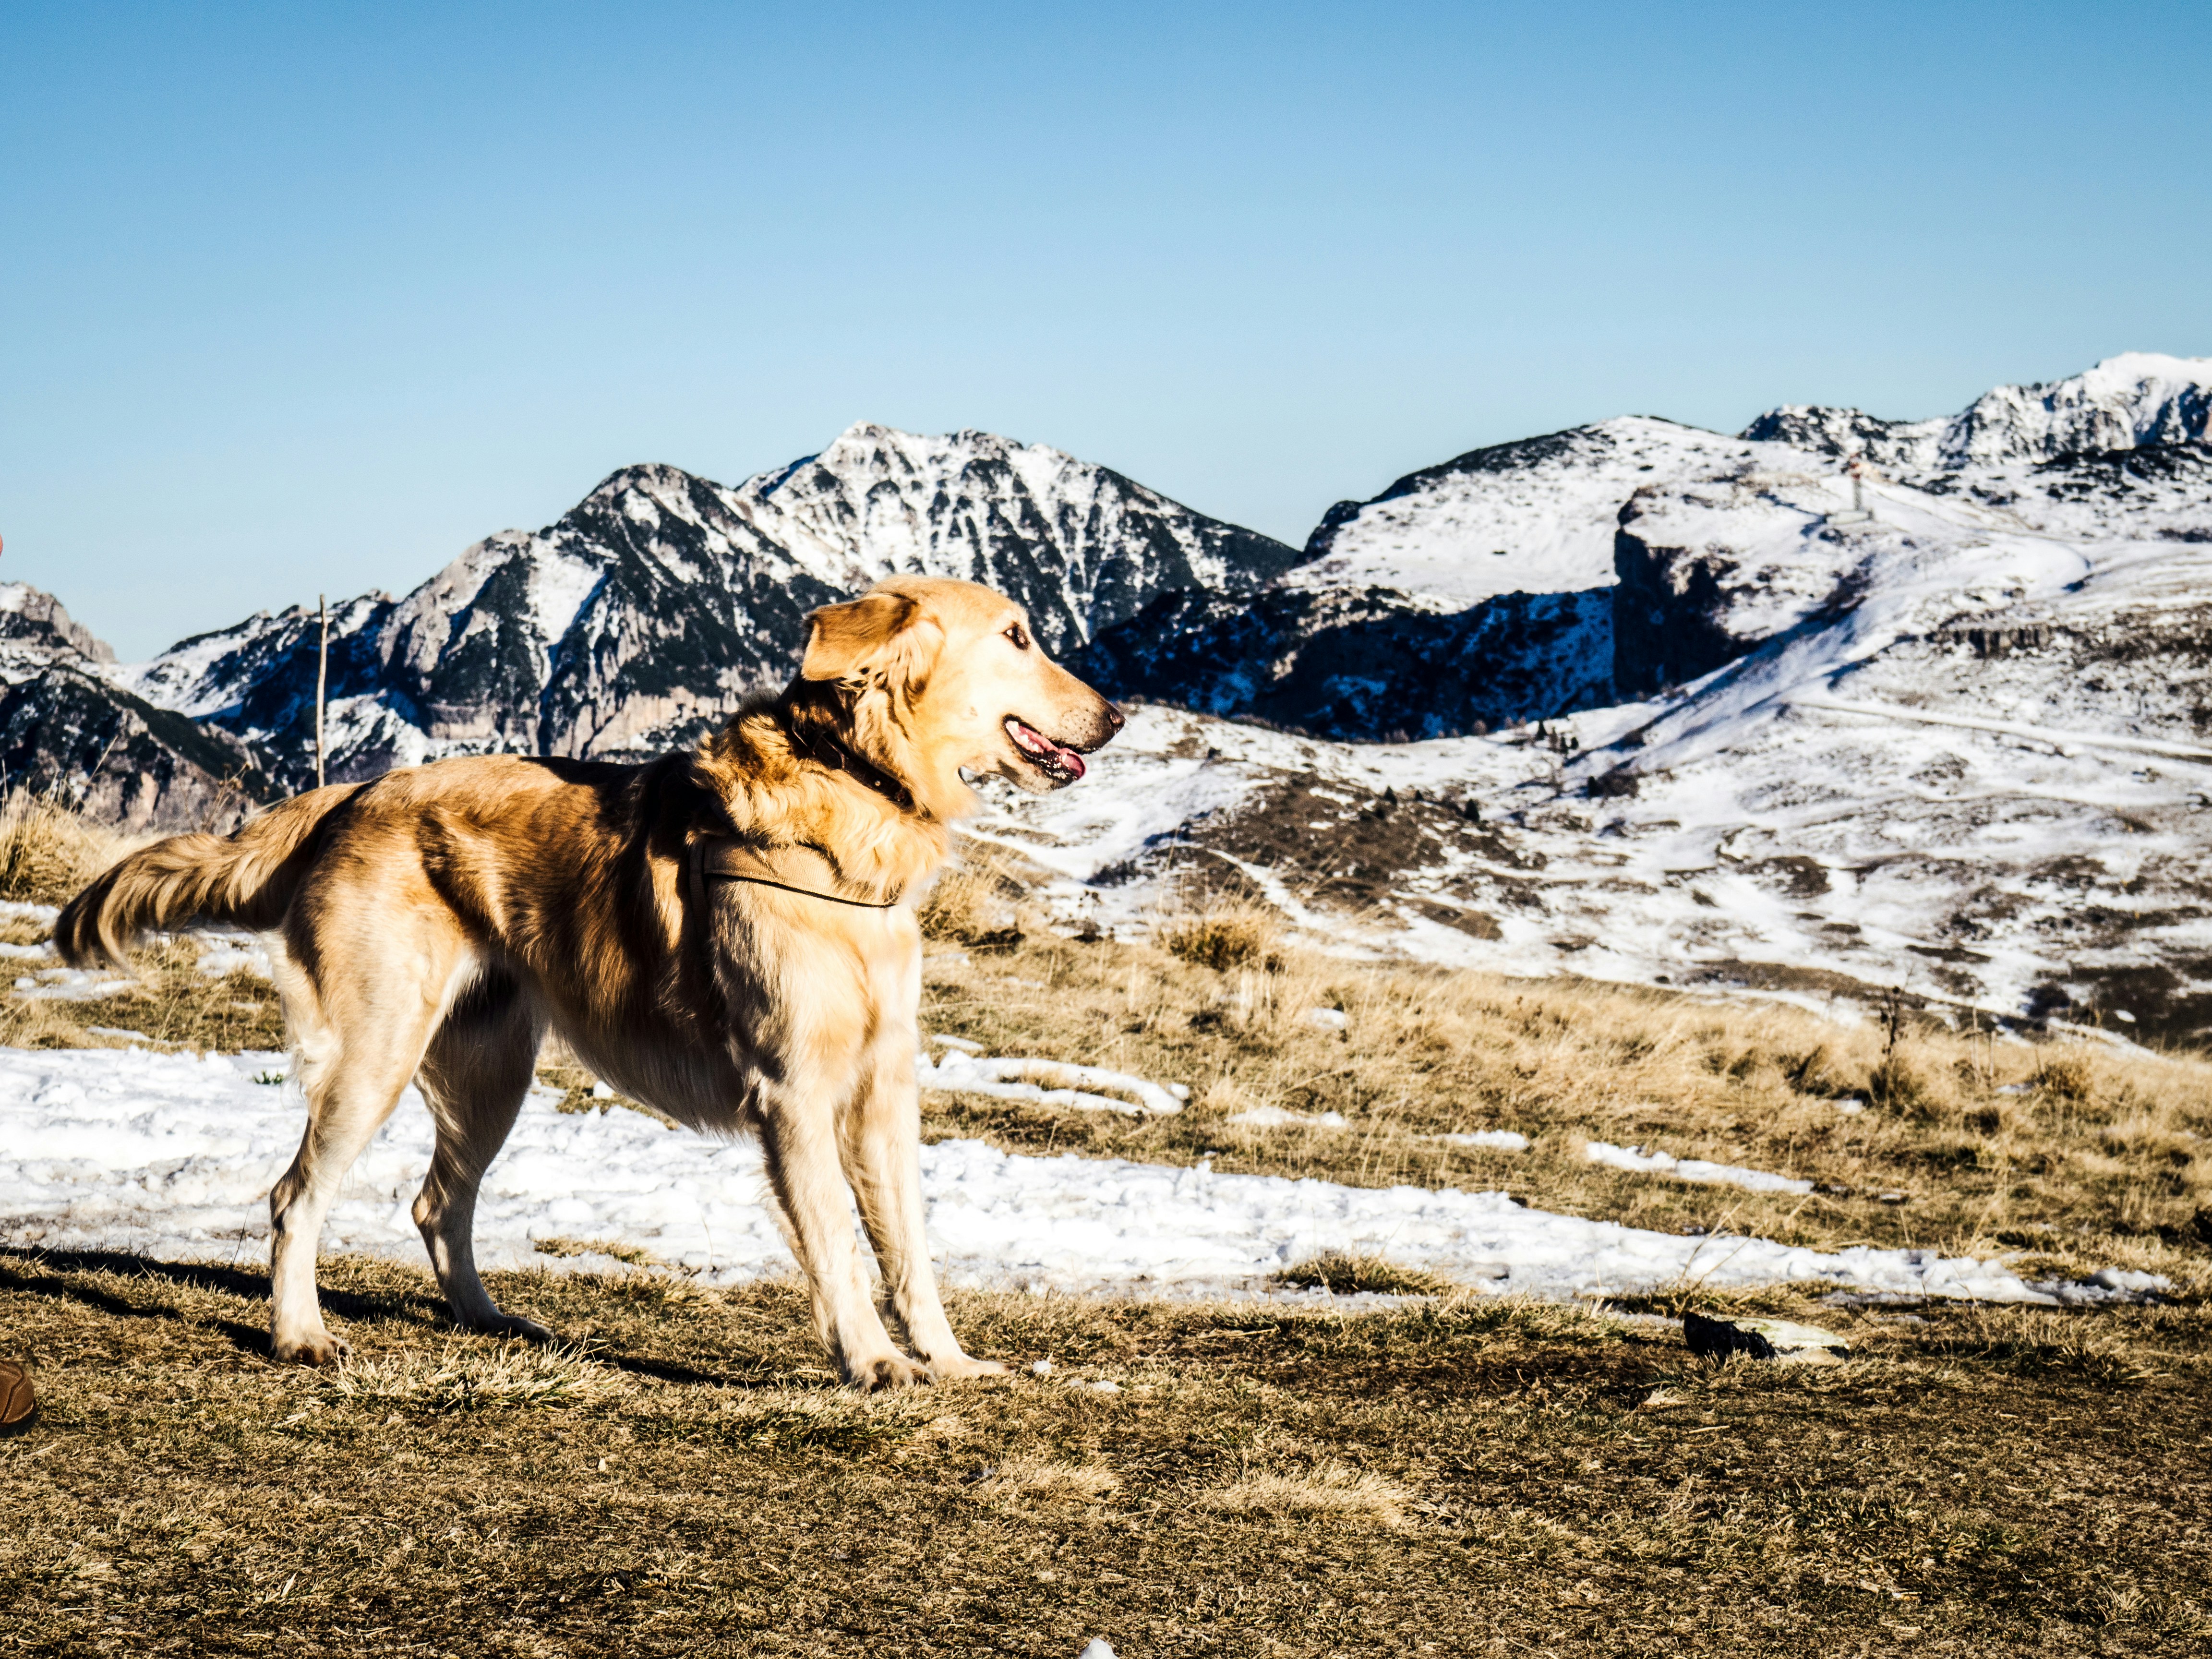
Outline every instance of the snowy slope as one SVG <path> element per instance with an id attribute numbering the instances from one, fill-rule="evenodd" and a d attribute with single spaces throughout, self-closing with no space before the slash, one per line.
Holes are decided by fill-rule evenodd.
<path id="1" fill-rule="evenodd" d="M 1165 596 L 1121 626 L 1102 631 L 1072 665 L 1117 696 L 1155 697 L 1191 709 L 1360 741 L 1456 735 L 1613 702 L 1613 545 L 1620 506 L 1638 487 L 1766 454 L 1770 465 L 1837 466 L 1777 446 L 1756 445 L 1653 418 L 1628 417 L 1468 453 L 1401 479 L 1370 502 L 1339 502 L 1309 540 L 1305 560 L 1248 599 L 1191 591 Z"/>
<path id="2" fill-rule="evenodd" d="M 1308 562 L 1285 577 L 1284 585 L 1304 589 L 1378 586 L 1404 592 L 1431 609 L 1456 611 L 1504 593 L 1570 592 L 1611 585 L 1613 526 L 1620 506 L 1638 486 L 1751 458 L 1752 444 L 1650 416 L 1631 416 L 1473 452 L 1405 477 L 1369 501 L 1338 503 L 1308 542 Z"/>

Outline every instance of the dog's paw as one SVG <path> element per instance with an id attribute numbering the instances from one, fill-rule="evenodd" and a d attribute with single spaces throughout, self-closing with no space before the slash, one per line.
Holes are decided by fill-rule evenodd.
<path id="1" fill-rule="evenodd" d="M 494 1337 L 548 1344 L 556 1342 L 556 1339 L 551 1331 L 533 1321 L 519 1316 L 499 1314 L 490 1317 L 461 1322 L 467 1329 Z"/>
<path id="2" fill-rule="evenodd" d="M 933 1382 L 1005 1376 L 1008 1374 L 1008 1366 L 1000 1362 L 975 1358 L 963 1353 L 951 1358 L 931 1360 L 927 1368 Z"/>
<path id="3" fill-rule="evenodd" d="M 274 1358 L 280 1362 L 316 1366 L 336 1364 L 351 1354 L 350 1345 L 323 1329 L 294 1335 L 273 1335 L 270 1350 Z"/>
<path id="4" fill-rule="evenodd" d="M 848 1382 L 860 1391 L 869 1393 L 921 1385 L 932 1381 L 929 1371 L 902 1355 L 894 1353 L 853 1363 L 848 1368 Z"/>

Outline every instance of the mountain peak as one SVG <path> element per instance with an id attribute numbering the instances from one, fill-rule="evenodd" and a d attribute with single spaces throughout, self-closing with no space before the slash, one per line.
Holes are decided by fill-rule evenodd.
<path id="1" fill-rule="evenodd" d="M 2156 353 L 2128 352 L 2102 360 L 2086 371 L 2053 382 L 1996 386 L 1954 416 L 1893 422 L 1849 407 L 1785 404 L 1761 414 L 1743 429 L 1743 438 L 1779 441 L 1832 455 L 1860 453 L 1877 465 L 1907 474 L 1932 474 L 1966 466 L 2046 461 L 2061 455 L 2204 441 L 2212 409 L 2212 358 L 2186 358 Z"/>

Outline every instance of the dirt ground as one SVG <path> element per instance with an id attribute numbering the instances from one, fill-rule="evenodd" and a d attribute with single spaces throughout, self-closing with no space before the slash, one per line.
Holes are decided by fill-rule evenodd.
<path id="1" fill-rule="evenodd" d="M 505 1275 L 495 1291 L 579 1345 L 550 1353 L 452 1335 L 426 1273 L 362 1259 L 329 1264 L 325 1295 L 356 1358 L 337 1374 L 273 1367 L 264 1357 L 259 1273 L 0 1253 L 0 1345 L 33 1358 L 44 1415 L 0 1453 L 0 1651 L 25 1654 L 1073 1655 L 1101 1635 L 1126 1659 L 1194 1654 L 2201 1653 L 2212 1638 L 2212 1433 L 2206 1316 L 2194 1306 L 2068 1314 L 1940 1306 L 1850 1311 L 1769 1293 L 1762 1306 L 1819 1318 L 1850 1338 L 1855 1358 L 1830 1369 L 1696 1360 L 1668 1322 L 1462 1297 L 1349 1312 L 963 1295 L 953 1310 L 975 1349 L 1020 1365 L 1012 1378 L 866 1400 L 832 1387 L 789 1284 L 705 1291 L 680 1279 Z"/>

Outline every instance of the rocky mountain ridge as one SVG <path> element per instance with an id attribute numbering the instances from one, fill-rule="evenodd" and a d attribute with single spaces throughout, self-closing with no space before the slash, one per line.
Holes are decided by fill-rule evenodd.
<path id="1" fill-rule="evenodd" d="M 332 777 L 362 777 L 443 754 L 500 750 L 582 757 L 650 751 L 696 738 L 753 692 L 781 687 L 794 669 L 808 612 L 899 570 L 981 580 L 1024 600 L 1047 641 L 1070 647 L 1174 588 L 1247 592 L 1289 566 L 1294 550 L 1191 511 L 1115 473 L 1051 449 L 969 431 L 933 440 L 861 423 L 820 453 L 732 488 L 663 465 L 623 468 L 550 527 L 488 537 L 404 599 L 367 595 L 337 606 L 331 623 L 329 718 Z M 312 767 L 313 701 L 319 632 L 314 616 L 298 607 L 185 641 L 147 664 L 116 672 L 118 684 L 258 747 L 293 787 Z"/>
<path id="2" fill-rule="evenodd" d="M 1110 690 L 1359 742 L 1443 737 L 1599 709 L 1712 674 L 1784 632 L 1847 612 L 1888 568 L 1854 551 L 1881 539 L 1849 524 L 1845 460 L 1865 456 L 1923 538 L 2054 538 L 2084 547 L 2212 540 L 2212 451 L 2203 443 L 2212 362 L 2130 354 L 2051 386 L 1998 388 L 1947 420 L 1885 422 L 1856 411 L 1785 405 L 1731 436 L 1636 416 L 1465 453 L 1329 512 L 1301 551 L 1192 512 L 1115 473 L 1054 450 L 972 431 L 926 438 L 862 422 L 817 453 L 729 488 L 665 465 L 623 468 L 550 527 L 489 536 L 404 598 L 365 594 L 333 608 L 331 640 L 331 775 L 350 778 L 445 754 L 501 750 L 574 756 L 639 753 L 686 741 L 792 671 L 807 611 L 898 568 L 976 578 L 1021 597 L 1048 641 Z M 149 663 L 120 667 L 48 600 L 9 602 L 0 587 L 0 648 L 23 639 L 9 691 L 14 775 L 72 779 L 136 821 L 174 823 L 248 789 L 288 791 L 310 777 L 317 623 L 298 607 L 185 641 Z M 163 781 L 93 785 L 90 771 L 132 750 L 110 727 L 178 719 Z M 192 733 L 217 744 L 187 757 Z"/>

